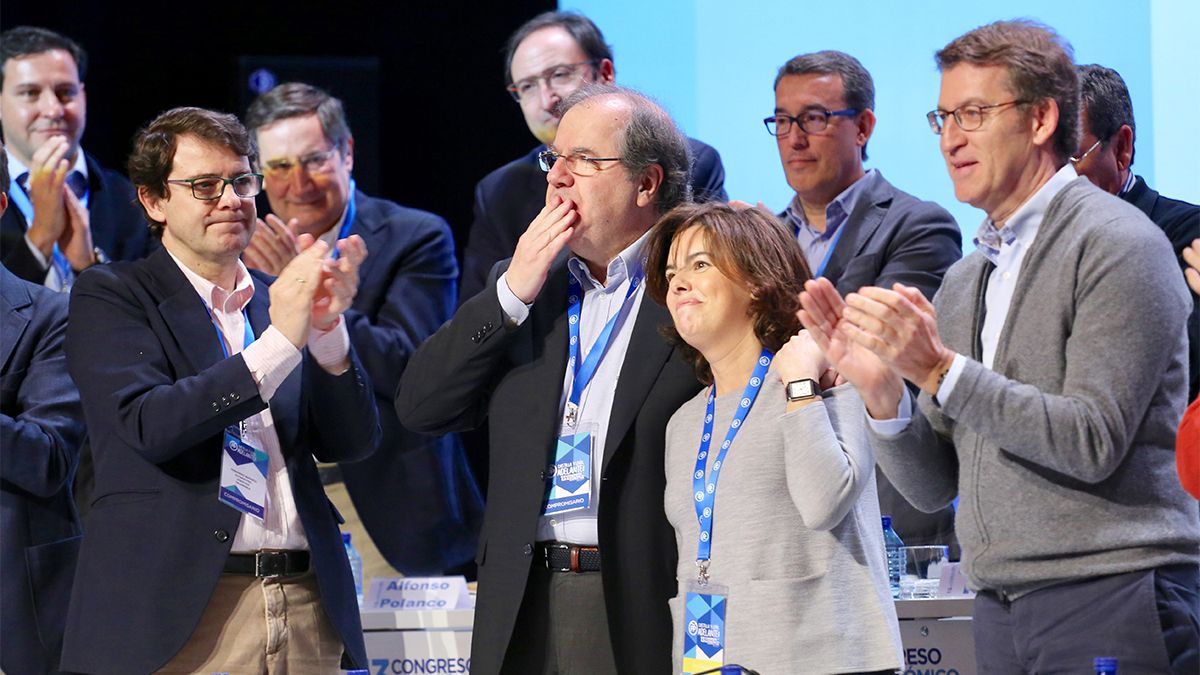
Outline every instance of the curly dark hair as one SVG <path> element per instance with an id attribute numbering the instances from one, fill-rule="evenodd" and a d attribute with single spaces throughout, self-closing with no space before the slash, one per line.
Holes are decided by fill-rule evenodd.
<path id="1" fill-rule="evenodd" d="M 670 289 L 665 274 L 672 242 L 685 231 L 699 227 L 706 237 L 706 245 L 716 267 L 729 278 L 743 285 L 751 294 L 750 312 L 755 317 L 754 328 L 756 336 L 763 346 L 774 354 L 801 328 L 797 313 L 800 308 L 799 296 L 805 283 L 812 275 L 799 245 L 789 231 L 776 217 L 758 208 L 737 209 L 724 203 L 711 202 L 700 204 L 683 204 L 666 213 L 653 228 L 647 241 L 646 291 L 653 300 L 664 305 Z M 710 365 L 698 351 L 686 343 L 672 324 L 663 328 L 663 336 L 679 349 L 704 384 L 711 384 L 713 380 Z"/>

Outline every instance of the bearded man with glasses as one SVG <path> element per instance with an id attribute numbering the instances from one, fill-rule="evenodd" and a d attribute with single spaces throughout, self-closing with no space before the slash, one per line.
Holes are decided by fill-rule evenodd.
<path id="1" fill-rule="evenodd" d="M 329 244 L 301 234 L 298 253 L 274 280 L 246 269 L 239 259 L 253 234 L 261 176 L 252 170 L 256 154 L 246 129 L 232 116 L 197 108 L 178 108 L 161 114 L 137 135 L 128 166 L 140 203 L 163 247 L 143 260 L 96 266 L 82 273 L 73 289 L 67 333 L 67 366 L 80 394 L 95 461 L 95 488 L 68 613 L 61 669 L 80 673 L 333 672 L 367 665 L 353 581 L 334 511 L 323 493 L 314 461 L 360 460 L 375 451 L 380 433 L 371 387 L 348 336 L 344 314 L 355 298 L 365 246 L 356 234 L 337 242 L 338 259 L 328 260 Z"/>
<path id="2" fill-rule="evenodd" d="M 507 42 L 504 72 L 508 92 L 519 106 L 530 131 L 540 144 L 525 155 L 491 172 L 478 183 L 475 190 L 474 221 L 469 231 L 460 286 L 460 301 L 464 302 L 484 288 L 486 279 L 494 264 L 513 255 L 519 238 L 544 205 L 545 180 L 538 167 L 537 157 L 554 139 L 561 115 L 558 105 L 578 88 L 589 83 L 614 83 L 616 76 L 612 50 L 595 24 L 585 16 L 574 12 L 546 12 L 531 19 L 514 31 Z M 725 200 L 724 169 L 716 149 L 694 139 L 688 139 L 693 162 L 693 197 L 695 201 Z"/>

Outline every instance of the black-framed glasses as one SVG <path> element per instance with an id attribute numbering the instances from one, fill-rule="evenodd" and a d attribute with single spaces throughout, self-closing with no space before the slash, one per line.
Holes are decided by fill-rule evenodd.
<path id="1" fill-rule="evenodd" d="M 987 105 L 965 105 L 951 111 L 939 109 L 928 112 L 926 116 L 931 130 L 934 134 L 941 135 L 946 119 L 952 115 L 961 131 L 971 131 L 978 130 L 982 125 L 989 111 L 1010 106 L 1026 104 L 1028 100 L 1014 100 L 1009 102 Z"/>
<path id="2" fill-rule="evenodd" d="M 264 172 L 273 178 L 286 179 L 298 166 L 310 174 L 319 174 L 328 173 L 332 168 L 331 159 L 338 153 L 338 148 L 331 148 L 327 150 L 314 152 L 298 157 L 285 157 L 272 159 L 264 163 Z"/>
<path id="3" fill-rule="evenodd" d="M 510 84 L 506 88 L 515 101 L 519 102 L 534 99 L 538 94 L 542 86 L 554 91 L 562 93 L 580 83 L 582 79 L 584 66 L 596 67 L 597 61 L 592 60 L 576 63 L 558 65 L 548 68 L 538 75 L 528 77 Z"/>
<path id="4" fill-rule="evenodd" d="M 202 176 L 197 178 L 168 180 L 165 182 L 172 184 L 189 186 L 195 199 L 207 201 L 221 199 L 226 185 L 232 185 L 235 195 L 241 198 L 252 198 L 260 193 L 263 185 L 263 175 L 256 173 L 246 173 L 230 178 L 225 178 L 217 176 Z"/>
<path id="5" fill-rule="evenodd" d="M 799 116 L 793 116 L 780 111 L 762 121 L 770 134 L 774 136 L 786 136 L 791 132 L 793 124 L 798 125 L 803 132 L 810 134 L 819 133 L 827 129 L 831 117 L 852 117 L 860 113 L 858 109 L 850 108 L 833 111 L 820 108 L 810 108 L 802 111 Z"/>
<path id="6" fill-rule="evenodd" d="M 601 162 L 623 161 L 622 157 L 593 157 L 581 154 L 564 155 L 548 149 L 538 153 L 539 168 L 548 173 L 560 159 L 564 161 L 568 171 L 579 176 L 593 176 L 604 168 Z"/>
<path id="7" fill-rule="evenodd" d="M 1081 163 L 1095 150 L 1102 145 L 1102 141 L 1098 140 L 1078 157 L 1073 156 L 1069 158 L 1069 161 L 1076 166 Z"/>

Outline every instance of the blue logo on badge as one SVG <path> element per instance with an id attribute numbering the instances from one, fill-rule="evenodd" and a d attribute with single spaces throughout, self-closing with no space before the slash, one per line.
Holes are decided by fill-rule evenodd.
<path id="1" fill-rule="evenodd" d="M 261 94 L 270 90 L 276 86 L 277 80 L 274 74 L 269 70 L 264 68 L 260 68 L 251 73 L 248 79 L 248 84 L 251 90 L 257 94 Z"/>

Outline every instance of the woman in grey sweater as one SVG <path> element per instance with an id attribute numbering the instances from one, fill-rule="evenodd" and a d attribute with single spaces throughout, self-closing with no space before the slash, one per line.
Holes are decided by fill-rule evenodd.
<path id="1" fill-rule="evenodd" d="M 866 438 L 863 403 L 851 385 L 834 386 L 823 355 L 796 319 L 799 294 L 810 273 L 794 240 L 774 218 L 759 209 L 736 210 L 724 204 L 683 205 L 663 217 L 648 240 L 647 292 L 670 310 L 675 326 L 666 330 L 708 386 L 674 415 L 667 428 L 665 510 L 677 533 L 679 594 L 670 602 L 675 625 L 674 672 L 698 672 L 722 663 L 737 663 L 764 673 L 825 673 L 894 672 L 902 663 L 898 625 L 888 583 L 874 475 L 874 456 Z"/>

